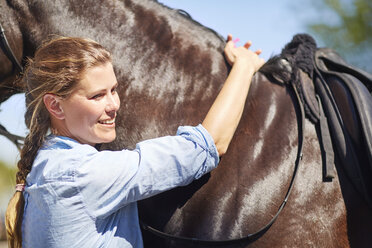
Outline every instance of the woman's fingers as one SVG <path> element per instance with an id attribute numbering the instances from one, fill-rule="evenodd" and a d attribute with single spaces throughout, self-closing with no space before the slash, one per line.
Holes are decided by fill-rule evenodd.
<path id="1" fill-rule="evenodd" d="M 252 42 L 250 41 L 246 42 L 243 46 L 244 47 L 236 47 L 236 43 L 240 40 L 237 38 L 233 39 L 233 37 L 230 33 L 227 38 L 227 43 L 225 49 L 225 56 L 230 65 L 234 64 L 234 61 L 235 63 L 237 57 L 242 56 L 251 56 L 253 53 L 258 56 L 262 53 L 262 49 L 257 49 L 256 51 L 247 53 L 243 51 L 247 51 L 245 49 L 249 50 L 250 46 L 251 48 Z M 260 58 L 255 58 L 254 56 L 250 58 L 254 61 L 254 64 L 259 68 L 264 62 L 264 60 Z"/>

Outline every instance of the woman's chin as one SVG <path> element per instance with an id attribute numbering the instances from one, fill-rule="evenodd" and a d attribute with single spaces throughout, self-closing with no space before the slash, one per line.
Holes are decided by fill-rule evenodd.
<path id="1" fill-rule="evenodd" d="M 109 135 L 108 135 L 105 137 L 103 139 L 101 143 L 108 143 L 113 142 L 116 138 L 116 133 L 113 134 Z"/>

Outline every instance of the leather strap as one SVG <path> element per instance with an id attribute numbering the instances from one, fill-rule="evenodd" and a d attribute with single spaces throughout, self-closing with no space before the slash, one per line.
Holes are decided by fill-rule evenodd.
<path id="1" fill-rule="evenodd" d="M 12 63 L 13 65 L 13 69 L 14 71 L 14 67 L 18 72 L 22 72 L 23 71 L 23 67 L 21 65 L 18 61 L 11 48 L 10 47 L 5 34 L 5 30 L 3 28 L 1 24 L 0 25 L 0 46 L 2 50 L 4 53 Z"/>

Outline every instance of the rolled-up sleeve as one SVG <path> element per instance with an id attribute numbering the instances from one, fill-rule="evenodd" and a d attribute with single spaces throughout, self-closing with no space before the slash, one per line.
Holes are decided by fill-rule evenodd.
<path id="1" fill-rule="evenodd" d="M 85 162 L 78 169 L 76 177 L 79 189 L 87 208 L 93 217 L 105 216 L 128 204 L 154 195 L 178 186 L 186 185 L 210 171 L 217 166 L 219 159 L 218 153 L 212 138 L 202 125 L 194 127 L 185 126 L 179 128 L 176 136 L 168 136 L 144 141 L 137 144 L 136 149 L 131 151 L 127 150 L 117 151 L 105 151 L 94 153 L 87 157 Z"/>
<path id="2" fill-rule="evenodd" d="M 184 126 L 178 128 L 177 135 L 179 135 L 186 139 L 195 144 L 195 148 L 200 147 L 203 152 L 202 156 L 197 157 L 202 160 L 197 163 L 202 165 L 198 171 L 195 175 L 194 179 L 199 179 L 203 175 L 208 172 L 209 172 L 218 165 L 219 160 L 219 156 L 213 139 L 204 127 L 200 124 L 196 127 Z"/>

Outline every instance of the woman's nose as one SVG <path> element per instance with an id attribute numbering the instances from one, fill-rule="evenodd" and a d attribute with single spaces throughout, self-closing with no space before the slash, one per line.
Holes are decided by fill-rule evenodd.
<path id="1" fill-rule="evenodd" d="M 108 98 L 106 108 L 106 112 L 110 112 L 115 111 L 115 112 L 119 109 L 120 105 L 120 100 L 117 93 L 113 94 L 111 94 Z"/>

